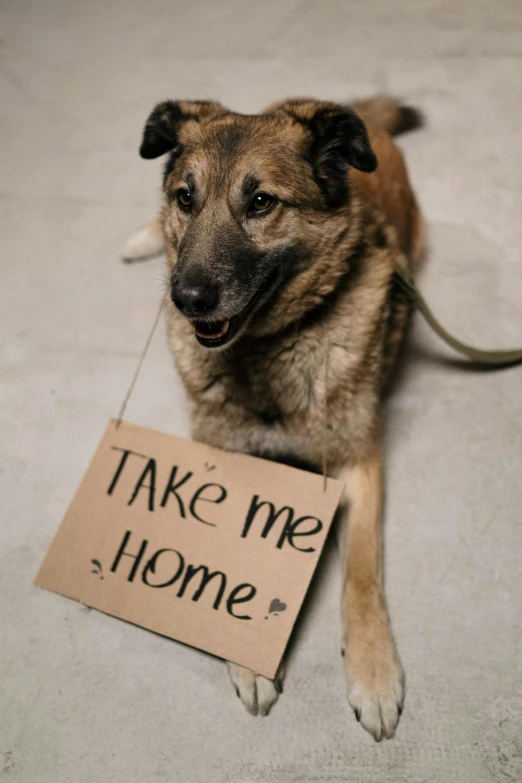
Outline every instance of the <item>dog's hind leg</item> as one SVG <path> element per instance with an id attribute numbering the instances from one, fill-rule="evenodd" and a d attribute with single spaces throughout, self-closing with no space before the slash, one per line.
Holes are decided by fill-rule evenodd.
<path id="1" fill-rule="evenodd" d="M 284 661 L 280 666 L 274 681 L 268 679 L 242 666 L 227 661 L 229 674 L 238 696 L 248 711 L 254 715 L 267 715 L 281 692 L 285 672 Z"/>
<path id="2" fill-rule="evenodd" d="M 122 253 L 122 257 L 124 261 L 129 263 L 135 261 L 144 260 L 164 252 L 165 248 L 165 243 L 164 236 L 161 224 L 159 220 L 155 220 L 130 237 L 124 247 Z"/>
<path id="3" fill-rule="evenodd" d="M 346 674 L 348 685 L 348 700 L 362 726 L 378 740 L 392 736 L 399 720 L 404 694 L 404 677 L 390 629 L 382 581 L 382 471 L 380 445 L 375 445 L 369 457 L 352 466 L 344 468 L 338 476 L 345 483 L 349 505 L 343 508 L 345 531 L 342 556 L 346 563 L 342 605 Z"/>

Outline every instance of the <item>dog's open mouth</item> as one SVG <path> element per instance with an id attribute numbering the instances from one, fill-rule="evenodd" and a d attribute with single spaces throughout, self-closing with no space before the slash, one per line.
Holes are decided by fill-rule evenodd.
<path id="1" fill-rule="evenodd" d="M 207 322 L 208 321 L 196 320 L 192 321 L 197 339 L 200 344 L 206 347 L 218 347 L 224 345 L 228 340 L 230 336 L 231 327 L 233 319 L 231 320 Z"/>
<path id="2" fill-rule="evenodd" d="M 194 319 L 190 322 L 194 328 L 196 338 L 200 344 L 206 348 L 215 348 L 222 347 L 233 339 L 264 298 L 272 294 L 277 285 L 278 275 L 277 270 L 268 277 L 265 283 L 251 299 L 243 310 L 228 320 Z"/>

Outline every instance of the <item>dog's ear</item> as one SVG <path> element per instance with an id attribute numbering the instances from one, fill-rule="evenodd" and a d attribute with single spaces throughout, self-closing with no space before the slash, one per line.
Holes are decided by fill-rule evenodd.
<path id="1" fill-rule="evenodd" d="M 166 101 L 157 105 L 151 113 L 144 128 L 142 141 L 139 152 L 142 158 L 153 159 L 169 152 L 181 154 L 181 146 L 179 142 L 179 131 L 181 124 L 190 120 L 198 122 L 205 120 L 217 115 L 226 113 L 226 109 L 218 103 L 207 101 Z"/>
<path id="2" fill-rule="evenodd" d="M 347 106 L 306 99 L 296 99 L 277 104 L 269 108 L 268 112 L 284 112 L 309 129 L 311 133 L 311 144 L 308 153 L 311 160 L 316 178 L 324 191 L 329 205 L 334 206 L 342 204 L 347 194 L 346 165 L 350 166 L 364 172 L 373 172 L 377 167 L 377 159 L 371 147 L 365 125 L 355 112 Z"/>

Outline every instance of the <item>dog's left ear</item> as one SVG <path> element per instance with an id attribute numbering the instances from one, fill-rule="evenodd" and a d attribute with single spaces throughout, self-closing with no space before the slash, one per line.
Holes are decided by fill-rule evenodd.
<path id="1" fill-rule="evenodd" d="M 221 104 L 208 101 L 166 101 L 157 105 L 151 113 L 144 128 L 143 137 L 139 152 L 142 158 L 153 159 L 170 152 L 182 151 L 179 139 L 179 131 L 182 124 L 190 120 L 199 122 L 224 113 L 227 111 Z"/>
<path id="2" fill-rule="evenodd" d="M 371 147 L 365 125 L 359 117 L 349 107 L 336 107 L 332 109 L 325 109 L 317 111 L 312 120 L 312 127 L 316 140 L 316 154 L 325 161 L 335 155 L 339 155 L 345 163 L 363 172 L 373 172 L 377 167 L 377 159 Z"/>
<path id="3" fill-rule="evenodd" d="M 346 164 L 363 172 L 373 172 L 377 167 L 377 159 L 371 147 L 365 125 L 353 110 L 343 105 L 306 99 L 295 99 L 276 104 L 268 109 L 267 113 L 283 111 L 310 130 L 312 137 L 309 153 L 316 177 L 324 192 L 330 205 L 334 206 L 342 204 L 347 191 L 346 176 Z"/>

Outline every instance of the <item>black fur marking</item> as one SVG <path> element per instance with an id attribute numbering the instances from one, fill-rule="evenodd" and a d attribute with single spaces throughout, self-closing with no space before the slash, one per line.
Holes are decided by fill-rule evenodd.
<path id="1" fill-rule="evenodd" d="M 282 283 L 286 282 L 304 269 L 307 265 L 310 255 L 309 251 L 303 246 L 298 244 L 288 246 L 283 249 L 274 251 L 273 258 L 277 263 Z"/>
<path id="2" fill-rule="evenodd" d="M 168 152 L 180 155 L 182 150 L 177 150 L 178 144 L 178 127 L 180 123 L 189 120 L 199 121 L 199 115 L 194 112 L 183 110 L 178 102 L 167 101 L 158 105 L 150 114 L 144 129 L 142 142 L 139 151 L 142 158 L 149 159 L 154 159 Z M 198 101 L 198 106 L 211 104 L 209 101 Z"/>
<path id="3" fill-rule="evenodd" d="M 386 233 L 383 227 L 377 224 L 374 235 L 374 241 L 376 248 L 383 249 L 387 247 L 387 238 Z"/>
<path id="4" fill-rule="evenodd" d="M 346 164 L 365 172 L 373 172 L 377 167 L 377 159 L 370 145 L 366 129 L 363 122 L 353 111 L 346 107 L 319 109 L 311 119 L 305 119 L 291 112 L 292 117 L 310 130 L 313 140 L 310 151 L 306 157 L 312 165 L 315 179 L 325 196 L 328 207 L 335 208 L 343 206 L 348 199 L 348 186 L 346 172 Z"/>
<path id="5" fill-rule="evenodd" d="M 279 250 L 275 250 L 271 253 L 261 257 L 265 268 L 272 271 L 269 273 L 274 276 L 274 284 L 267 300 L 256 312 L 256 317 L 262 318 L 268 314 L 275 298 L 283 286 L 306 267 L 309 257 L 309 253 L 305 248 L 298 245 L 293 245 Z M 247 265 L 245 271 L 247 275 L 252 273 L 252 259 L 249 266 L 248 257 L 246 255 Z"/>
<path id="6" fill-rule="evenodd" d="M 279 288 L 301 271 L 307 264 L 309 254 L 305 248 L 298 245 L 292 245 L 268 252 L 258 250 L 249 244 L 235 245 L 228 243 L 224 236 L 220 251 L 223 257 L 227 259 L 227 266 L 231 265 L 233 269 L 233 281 L 235 286 L 252 288 L 252 281 L 256 281 L 255 289 L 266 287 L 270 294 L 269 299 L 256 313 L 262 313 L 272 300 Z M 219 265 L 220 258 L 216 256 L 214 265 L 216 270 L 215 275 L 219 278 Z M 184 248 L 181 243 L 178 256 L 182 257 Z M 229 279 L 225 283 L 230 284 Z"/>
<path id="7" fill-rule="evenodd" d="M 188 172 L 185 177 L 185 180 L 188 187 L 191 192 L 192 196 L 193 195 L 195 194 L 197 189 L 195 180 L 194 175 L 190 172 Z"/>
<path id="8" fill-rule="evenodd" d="M 254 176 L 248 175 L 244 180 L 242 188 L 243 195 L 247 198 L 253 196 L 255 192 L 259 189 L 260 185 L 260 181 Z"/>
<path id="9" fill-rule="evenodd" d="M 236 125 L 230 125 L 221 129 L 216 139 L 220 154 L 225 159 L 234 157 L 241 142 L 244 138 L 244 131 Z"/>
<path id="10" fill-rule="evenodd" d="M 363 236 L 352 250 L 350 255 L 346 260 L 346 273 L 340 277 L 337 286 L 329 293 L 323 296 L 321 302 L 304 314 L 300 322 L 300 329 L 304 330 L 315 327 L 329 317 L 332 309 L 346 288 L 351 285 L 354 277 L 356 277 L 360 270 L 360 263 L 364 257 L 367 251 L 367 246 Z M 292 328 L 296 328 L 294 324 Z"/>
<path id="11" fill-rule="evenodd" d="M 140 149 L 140 156 L 146 159 L 153 159 L 162 155 L 170 151 L 174 151 L 178 142 L 176 125 L 183 119 L 187 118 L 178 104 L 172 101 L 167 101 L 154 109 L 150 115 L 144 128 L 143 137 Z"/>
<path id="12" fill-rule="evenodd" d="M 411 106 L 400 106 L 400 112 L 398 124 L 394 130 L 394 134 L 399 134 L 418 129 L 424 125 L 424 116 L 421 111 Z"/>
<path id="13" fill-rule="evenodd" d="M 349 191 L 346 172 L 346 167 L 340 156 L 330 156 L 329 160 L 324 160 L 321 166 L 314 165 L 314 179 L 326 197 L 326 206 L 330 208 L 338 208 L 344 206 L 348 200 Z"/>
<path id="14" fill-rule="evenodd" d="M 182 153 L 183 151 L 183 145 L 178 144 L 174 151 L 172 151 L 168 158 L 164 167 L 163 176 L 163 185 L 165 185 L 168 178 L 174 169 L 177 161 Z"/>
<path id="15" fill-rule="evenodd" d="M 282 421 L 283 416 L 279 410 L 274 408 L 272 409 L 267 409 L 258 413 L 259 417 L 263 423 L 268 426 Z"/>
<path id="16" fill-rule="evenodd" d="M 319 112 L 314 117 L 315 124 L 313 154 L 316 169 L 324 183 L 323 187 L 331 207 L 340 206 L 347 200 L 347 182 L 345 164 L 365 172 L 373 172 L 377 166 L 377 161 L 369 142 L 365 126 L 354 113 L 347 109 L 346 110 Z"/>

